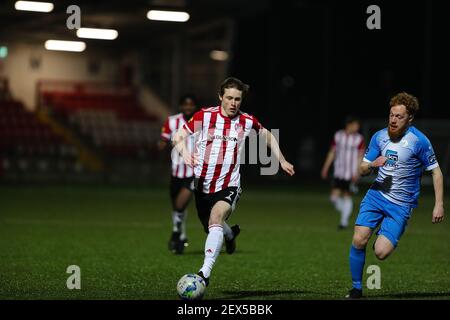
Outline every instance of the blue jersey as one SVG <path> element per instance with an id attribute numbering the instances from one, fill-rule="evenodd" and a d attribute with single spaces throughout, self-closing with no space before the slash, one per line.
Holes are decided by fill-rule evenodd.
<path id="1" fill-rule="evenodd" d="M 379 168 L 377 177 L 371 188 L 379 191 L 387 199 L 396 204 L 409 207 L 417 207 L 417 201 L 420 191 L 420 181 L 424 169 L 428 171 L 438 167 L 437 161 L 431 144 L 429 140 L 423 133 L 411 125 L 400 140 L 396 142 L 391 141 L 387 128 L 382 129 L 374 134 L 368 147 L 363 161 L 369 162 L 374 161 L 377 157 L 382 155 L 387 158 L 385 165 Z"/>

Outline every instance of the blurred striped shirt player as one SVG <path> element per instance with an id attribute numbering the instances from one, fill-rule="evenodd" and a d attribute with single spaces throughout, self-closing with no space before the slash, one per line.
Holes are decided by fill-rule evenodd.
<path id="1" fill-rule="evenodd" d="M 244 146 L 245 138 L 252 133 L 258 134 L 262 126 L 254 116 L 238 111 L 238 113 L 234 118 L 225 117 L 221 114 L 219 106 L 203 109 L 195 114 L 194 117 L 183 127 L 192 134 L 201 131 L 197 138 L 197 152 L 199 156 L 199 163 L 195 166 L 194 170 L 197 183 L 197 190 L 207 194 L 215 193 L 229 187 L 240 187 L 240 163 L 241 151 Z"/>
<path id="2" fill-rule="evenodd" d="M 359 132 L 351 133 L 347 133 L 345 129 L 341 129 L 335 133 L 331 146 L 335 150 L 334 171 L 333 176 L 338 179 L 350 181 L 354 177 L 358 175 L 359 160 L 365 149 L 364 137 Z"/>
<path id="3" fill-rule="evenodd" d="M 362 160 L 365 149 L 365 144 L 363 136 L 359 133 L 360 124 L 358 119 L 352 116 L 348 116 L 345 122 L 345 128 L 337 131 L 334 135 L 331 146 L 321 172 L 322 178 L 327 179 L 329 169 L 334 162 L 334 168 L 330 200 L 334 205 L 336 209 L 341 215 L 340 223 L 338 228 L 343 229 L 348 226 L 350 217 L 353 209 L 353 202 L 350 194 L 357 191 L 356 183 L 359 178 L 358 168 Z"/>
<path id="4" fill-rule="evenodd" d="M 179 113 L 168 117 L 162 129 L 161 139 L 169 143 L 170 143 L 173 135 L 176 132 L 181 128 L 187 123 L 184 118 L 183 113 Z M 171 153 L 172 167 L 172 176 L 179 178 L 188 178 L 193 177 L 194 173 L 193 168 L 185 164 L 180 154 L 173 148 Z M 186 142 L 188 150 L 192 152 L 193 150 L 195 136 L 190 136 Z"/>

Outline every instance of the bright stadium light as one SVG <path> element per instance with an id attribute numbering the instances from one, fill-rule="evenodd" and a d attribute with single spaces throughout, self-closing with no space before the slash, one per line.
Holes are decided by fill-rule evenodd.
<path id="1" fill-rule="evenodd" d="M 147 18 L 150 20 L 162 21 L 179 22 L 185 22 L 189 20 L 190 16 L 187 12 L 175 11 L 174 11 L 149 10 L 147 14 Z"/>
<path id="2" fill-rule="evenodd" d="M 228 60 L 228 53 L 226 51 L 216 50 L 212 50 L 210 53 L 210 58 L 217 61 L 224 61 Z"/>
<path id="3" fill-rule="evenodd" d="M 106 40 L 113 40 L 117 38 L 118 36 L 118 31 L 111 29 L 88 28 L 79 28 L 76 33 L 79 38 L 99 39 Z"/>
<path id="4" fill-rule="evenodd" d="M 86 46 L 85 42 L 73 41 L 51 40 L 47 40 L 45 43 L 45 47 L 47 50 L 64 51 L 77 52 L 81 52 L 85 50 Z"/>
<path id="5" fill-rule="evenodd" d="M 44 12 L 50 12 L 52 11 L 54 7 L 53 3 L 45 2 L 24 1 L 17 1 L 15 4 L 15 9 L 18 10 L 23 11 Z"/>

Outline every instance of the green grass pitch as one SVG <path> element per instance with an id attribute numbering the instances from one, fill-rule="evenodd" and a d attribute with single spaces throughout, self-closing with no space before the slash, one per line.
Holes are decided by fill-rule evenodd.
<path id="1" fill-rule="evenodd" d="M 171 230 L 170 208 L 167 188 L 121 187 L 33 187 L 1 186 L 0 194 L 0 299 L 177 299 L 176 282 L 183 274 L 197 272 L 202 263 L 205 235 L 197 218 L 193 203 L 189 206 L 188 233 L 190 245 L 181 257 L 168 252 L 167 245 Z M 348 264 L 348 253 L 353 230 L 337 231 L 338 215 L 328 201 L 328 188 L 318 187 L 245 188 L 237 209 L 229 220 L 230 224 L 240 223 L 242 231 L 237 242 L 237 252 L 231 256 L 222 251 L 215 266 L 205 299 L 341 299 L 351 285 Z M 450 299 L 450 236 L 448 219 L 438 226 L 431 223 L 433 192 L 425 190 L 395 253 L 385 261 L 378 261 L 371 250 L 374 237 L 368 245 L 366 266 L 376 264 L 381 268 L 381 289 L 365 290 L 366 297 L 372 299 Z M 66 267 L 77 264 L 81 269 L 81 290 L 68 290 Z M 356 199 L 353 222 L 366 187 L 362 187 Z"/>

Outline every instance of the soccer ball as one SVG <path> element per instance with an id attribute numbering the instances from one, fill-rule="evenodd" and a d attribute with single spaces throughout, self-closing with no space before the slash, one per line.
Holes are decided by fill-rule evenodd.
<path id="1" fill-rule="evenodd" d="M 205 292 L 206 286 L 204 279 L 200 276 L 196 274 L 187 274 L 182 276 L 178 282 L 177 287 L 177 291 L 180 298 L 184 300 L 197 300 L 202 299 Z"/>

